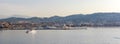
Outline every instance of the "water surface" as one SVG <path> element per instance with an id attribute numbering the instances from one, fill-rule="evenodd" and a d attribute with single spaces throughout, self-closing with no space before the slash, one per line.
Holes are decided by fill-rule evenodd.
<path id="1" fill-rule="evenodd" d="M 26 33 L 26 30 L 6 30 L 0 31 L 0 44 L 120 44 L 120 28 L 118 27 L 109 27 L 105 28 L 87 28 L 87 31 L 86 29 L 76 28 L 71 28 L 76 30 L 36 30 L 32 32 L 28 33 Z"/>

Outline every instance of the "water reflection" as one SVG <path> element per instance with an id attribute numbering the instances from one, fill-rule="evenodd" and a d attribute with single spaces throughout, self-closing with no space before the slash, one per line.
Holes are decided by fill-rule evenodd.
<path id="1" fill-rule="evenodd" d="M 120 37 L 112 37 L 115 39 L 120 39 Z"/>
<path id="2" fill-rule="evenodd" d="M 2 30 L 0 29 L 0 31 L 4 31 Z"/>
<path id="3" fill-rule="evenodd" d="M 3 32 L 5 30 L 0 29 L 0 32 Z"/>

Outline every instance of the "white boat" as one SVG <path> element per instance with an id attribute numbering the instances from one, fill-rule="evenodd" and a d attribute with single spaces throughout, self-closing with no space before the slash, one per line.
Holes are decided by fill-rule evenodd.
<path id="1" fill-rule="evenodd" d="M 35 34 L 36 32 L 36 30 L 27 30 L 26 33 L 28 33 Z"/>
<path id="2" fill-rule="evenodd" d="M 33 30 L 27 30 L 26 33 L 28 33 L 32 31 Z"/>
<path id="3" fill-rule="evenodd" d="M 36 28 L 35 26 L 34 28 L 27 30 L 26 33 L 35 33 L 36 31 L 35 32 Z"/>

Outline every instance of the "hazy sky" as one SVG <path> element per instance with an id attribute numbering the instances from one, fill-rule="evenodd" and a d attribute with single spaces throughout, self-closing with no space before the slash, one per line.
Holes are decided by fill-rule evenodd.
<path id="1" fill-rule="evenodd" d="M 48 17 L 56 15 L 61 16 L 65 16 L 73 14 L 86 14 L 98 12 L 120 12 L 120 0 L 0 0 L 0 17 L 4 18 L 5 17 L 17 15 L 26 16 L 31 16 L 44 17 Z"/>

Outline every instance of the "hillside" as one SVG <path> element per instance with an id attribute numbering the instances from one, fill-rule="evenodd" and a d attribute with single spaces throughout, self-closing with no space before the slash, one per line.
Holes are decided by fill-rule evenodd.
<path id="1" fill-rule="evenodd" d="M 64 17 L 56 16 L 51 17 L 47 18 L 31 17 L 33 18 L 22 18 L 12 17 L 4 19 L 0 19 L 0 21 L 14 22 L 23 21 L 36 22 L 34 23 L 45 22 L 59 22 L 66 23 L 70 22 L 78 24 L 76 23 L 95 23 L 93 24 L 101 23 L 105 24 L 106 23 L 119 23 L 120 21 L 120 13 L 94 13 L 92 14 L 86 14 L 88 15 L 80 14 L 76 14 Z"/>

